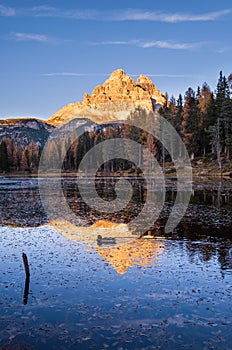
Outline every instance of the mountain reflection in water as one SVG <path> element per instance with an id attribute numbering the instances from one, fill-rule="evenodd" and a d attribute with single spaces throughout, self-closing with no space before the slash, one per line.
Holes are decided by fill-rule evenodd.
<path id="1" fill-rule="evenodd" d="M 129 229 L 127 224 L 122 224 L 112 223 L 105 221 L 98 221 L 88 227 L 78 227 L 65 221 L 58 220 L 48 224 L 66 238 L 87 244 L 93 246 L 98 254 L 100 255 L 111 264 L 116 271 L 121 274 L 125 273 L 129 267 L 136 265 L 145 266 L 153 263 L 157 256 L 162 253 L 164 246 L 163 242 L 156 240 L 149 240 L 145 238 L 139 239 L 135 237 Z M 101 245 L 99 243 L 99 235 L 102 239 Z M 114 239 L 114 241 L 110 241 L 109 238 Z"/>

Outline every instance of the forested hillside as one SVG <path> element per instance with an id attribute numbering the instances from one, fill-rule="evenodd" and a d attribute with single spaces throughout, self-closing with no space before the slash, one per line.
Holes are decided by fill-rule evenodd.
<path id="1" fill-rule="evenodd" d="M 220 72 L 219 78 L 215 91 L 212 91 L 209 86 L 205 83 L 195 91 L 191 87 L 187 90 L 184 96 L 180 95 L 177 100 L 173 97 L 169 99 L 167 95 L 164 105 L 160 108 L 159 113 L 171 123 L 175 127 L 186 146 L 192 161 L 196 158 L 205 159 L 209 156 L 217 162 L 219 171 L 222 167 L 222 162 L 229 162 L 232 157 L 232 101 L 231 97 L 232 79 L 232 74 L 227 78 Z M 63 165 L 64 170 L 77 170 L 81 160 L 85 153 L 98 143 L 104 140 L 117 137 L 130 138 L 146 146 L 156 157 L 160 161 L 170 161 L 171 159 L 169 154 L 163 150 L 159 142 L 150 135 L 142 130 L 128 126 L 125 121 L 106 125 L 98 125 L 94 124 L 91 130 L 85 132 L 79 139 L 75 139 L 66 156 L 62 153 L 64 148 L 62 144 L 68 141 L 64 137 L 58 140 L 52 140 L 49 145 L 49 151 L 48 155 L 51 166 L 55 163 L 56 158 L 62 155 L 65 159 Z M 14 134 L 10 135 L 10 124 L 8 127 L 7 132 L 1 140 L 0 147 L 0 171 L 4 172 L 27 171 L 36 171 L 38 167 L 42 148 L 52 129 L 41 125 L 32 127 L 29 131 L 30 125 L 19 127 Z M 111 171 L 115 171 L 119 169 L 126 170 L 130 165 L 125 161 L 113 161 L 105 166 L 104 170 Z M 137 107 L 135 111 L 130 113 L 129 119 L 143 118 L 146 119 L 148 112 L 140 107 Z"/>
<path id="2" fill-rule="evenodd" d="M 184 97 L 180 95 L 176 101 L 172 96 L 170 100 L 166 99 L 166 104 L 160 110 L 161 115 L 171 122 L 179 133 L 187 148 L 192 159 L 197 156 L 204 156 L 208 154 L 216 154 L 219 168 L 221 168 L 221 159 L 224 155 L 229 161 L 232 155 L 232 102 L 231 98 L 232 74 L 227 79 L 221 71 L 215 92 L 211 91 L 210 87 L 205 83 L 195 91 L 191 87 L 187 90 Z"/>

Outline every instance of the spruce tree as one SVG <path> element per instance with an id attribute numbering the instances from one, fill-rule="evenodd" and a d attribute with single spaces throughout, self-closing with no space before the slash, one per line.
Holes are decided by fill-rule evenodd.
<path id="1" fill-rule="evenodd" d="M 0 148 L 0 170 L 4 171 L 8 171 L 9 170 L 9 166 L 7 152 L 7 144 L 5 140 L 4 139 L 1 141 Z"/>
<path id="2" fill-rule="evenodd" d="M 222 145 L 227 158 L 229 158 L 230 152 L 230 150 L 232 146 L 231 140 L 232 124 L 232 103 L 230 97 L 230 91 L 228 82 L 225 76 L 224 77 L 221 70 L 220 73 L 216 91 L 216 113 L 220 123 L 222 123 L 223 127 L 223 140 Z"/>
<path id="3" fill-rule="evenodd" d="M 194 160 L 194 156 L 199 153 L 199 140 L 198 129 L 199 121 L 198 104 L 197 100 L 195 96 L 195 93 L 192 88 L 189 88 L 186 92 L 185 96 L 185 100 L 183 110 L 183 120 L 182 125 L 184 137 L 184 142 L 186 145 L 188 150 L 191 154 L 191 156 Z"/>

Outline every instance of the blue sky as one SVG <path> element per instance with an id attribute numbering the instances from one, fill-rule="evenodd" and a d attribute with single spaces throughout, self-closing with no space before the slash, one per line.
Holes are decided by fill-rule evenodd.
<path id="1" fill-rule="evenodd" d="M 84 92 L 91 93 L 95 86 L 101 84 L 114 69 L 121 68 L 136 79 L 139 74 L 148 74 L 161 91 L 177 97 L 179 93 L 183 94 L 189 86 L 195 89 L 205 81 L 214 89 L 221 69 L 226 76 L 232 72 L 232 43 L 230 31 L 232 19 L 232 4 L 229 0 L 217 2 L 212 0 L 176 1 L 134 0 L 124 1 L 120 0 L 116 1 L 102 0 L 97 1 L 51 0 L 38 1 L 30 0 L 0 1 L 0 80 L 1 84 L 0 103 L 0 118 L 23 116 L 33 116 L 43 119 L 47 119 L 60 108 L 69 103 L 82 100 Z"/>

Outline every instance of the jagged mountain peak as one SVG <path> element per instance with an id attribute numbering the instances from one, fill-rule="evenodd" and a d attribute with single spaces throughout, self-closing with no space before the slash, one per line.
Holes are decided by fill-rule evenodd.
<path id="1" fill-rule="evenodd" d="M 124 70 L 120 68 L 121 69 L 117 69 L 113 71 L 110 75 L 109 79 L 115 79 L 125 76 L 129 76 L 127 75 L 126 74 Z"/>
<path id="2" fill-rule="evenodd" d="M 91 95 L 85 93 L 82 102 L 76 102 L 63 107 L 48 120 L 48 123 L 57 126 L 64 124 L 75 118 L 81 118 L 85 117 L 89 118 L 94 122 L 102 123 L 114 120 L 124 119 L 125 120 L 132 110 L 139 106 L 149 111 L 155 110 L 154 109 L 155 104 L 162 104 L 166 101 L 164 96 L 153 83 L 151 79 L 145 75 L 141 74 L 135 83 L 133 78 L 126 74 L 123 69 L 117 69 L 112 72 L 108 79 L 101 85 L 96 86 L 93 90 Z"/>

